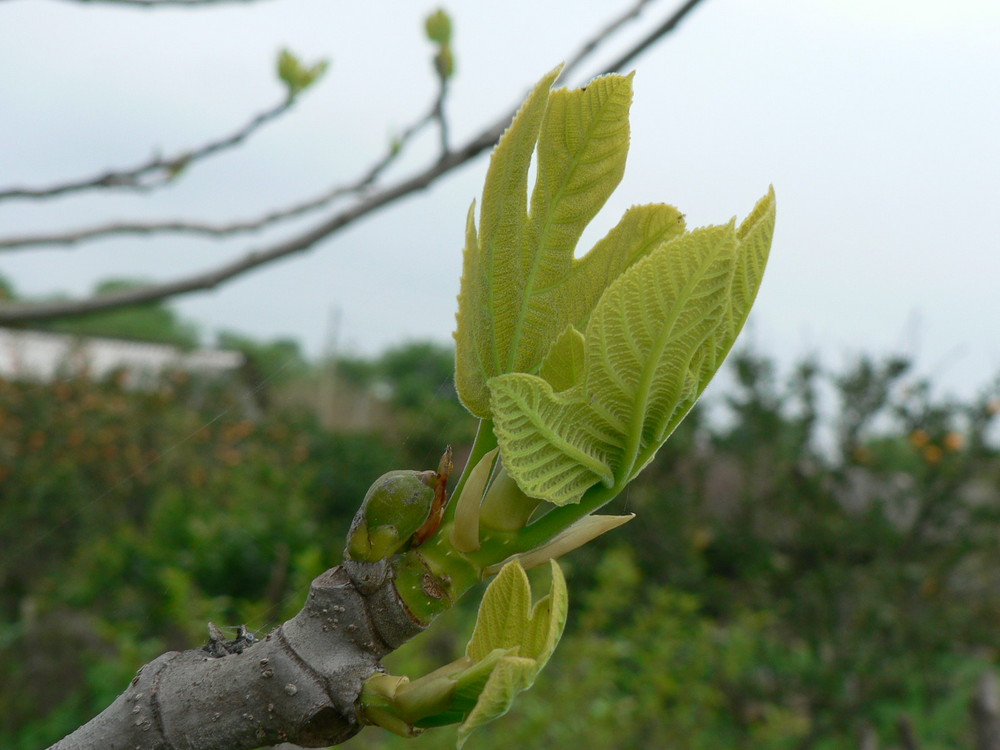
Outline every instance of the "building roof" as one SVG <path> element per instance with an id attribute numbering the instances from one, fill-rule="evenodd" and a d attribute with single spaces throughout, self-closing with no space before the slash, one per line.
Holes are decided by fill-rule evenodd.
<path id="1" fill-rule="evenodd" d="M 42 331 L 0 328 L 0 377 L 49 381 L 68 375 L 86 375 L 98 379 L 118 370 L 127 370 L 133 384 L 156 377 L 166 371 L 177 370 L 213 375 L 220 375 L 238 368 L 245 359 L 239 351 L 204 349 L 187 351 L 167 344 L 65 334 Z"/>

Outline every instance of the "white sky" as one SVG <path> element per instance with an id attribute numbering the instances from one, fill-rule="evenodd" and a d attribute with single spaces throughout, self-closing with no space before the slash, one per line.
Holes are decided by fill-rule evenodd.
<path id="1" fill-rule="evenodd" d="M 744 215 L 772 182 L 778 194 L 778 222 L 771 263 L 748 334 L 761 349 L 788 360 L 815 351 L 834 365 L 855 352 L 907 351 L 950 389 L 968 393 L 1000 371 L 1000 245 L 996 233 L 1000 185 L 1000 1 L 986 0 L 705 0 L 678 31 L 636 62 L 632 147 L 624 182 L 584 239 L 587 248 L 633 203 L 670 201 L 686 213 L 691 227 Z M 169 154 L 228 132 L 282 96 L 272 68 L 276 50 L 286 45 L 306 59 L 330 57 L 332 69 L 285 120 L 259 133 L 248 146 L 195 168 L 175 185 L 150 197 L 100 194 L 38 202 L 0 202 L 0 234 L 68 228 L 114 218 L 192 218 L 232 220 L 312 195 L 359 173 L 383 151 L 390 135 L 426 109 L 435 90 L 421 21 L 435 4 L 278 0 L 208 9 L 138 9 L 37 0 L 0 2 L 0 185 L 40 185 L 139 162 L 157 149 Z M 483 157 L 426 191 L 378 213 L 309 252 L 245 276 L 216 291 L 183 297 L 178 309 L 206 330 L 234 329 L 263 337 L 294 335 L 314 354 L 322 350 L 331 310 L 340 309 L 340 347 L 368 354 L 409 339 L 447 339 L 452 328 L 466 209 L 481 188 L 487 160 Z M 457 143 L 515 103 L 528 87 L 624 5 L 593 1 L 506 0 L 502 3 L 452 3 L 458 71 L 448 106 Z M 214 263 L 295 231 L 287 227 L 260 237 L 221 243 L 175 236 L 152 241 L 123 238 L 66 250 L 35 250 L 0 255 L 0 269 L 23 293 L 84 292 L 109 275 L 163 279 Z M 430 158 L 436 139 L 428 134 L 394 175 L 417 168 Z M 625 37 L 635 37 L 669 12 L 660 2 Z"/>

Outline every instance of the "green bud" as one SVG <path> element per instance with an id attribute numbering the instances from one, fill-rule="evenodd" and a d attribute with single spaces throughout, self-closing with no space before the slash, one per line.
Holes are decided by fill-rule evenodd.
<path id="1" fill-rule="evenodd" d="M 390 557 L 409 543 L 410 539 L 428 518 L 434 500 L 438 474 L 433 471 L 421 472 L 401 470 L 385 473 L 369 489 L 361 507 L 355 516 L 349 533 L 345 554 L 353 560 L 372 562 Z"/>
<path id="2" fill-rule="evenodd" d="M 452 31 L 452 23 L 448 14 L 443 9 L 439 9 L 428 16 L 425 22 L 425 31 L 429 40 L 441 46 L 449 44 L 451 39 Z"/>
<path id="3" fill-rule="evenodd" d="M 450 45 L 443 45 L 435 56 L 433 61 L 436 73 L 441 79 L 446 80 L 450 78 L 454 73 L 455 64 L 453 54 Z"/>
<path id="4" fill-rule="evenodd" d="M 526 495 L 509 474 L 505 467 L 501 467 L 484 497 L 480 511 L 480 524 L 483 528 L 508 532 L 521 530 L 526 525 L 541 501 Z"/>
<path id="5" fill-rule="evenodd" d="M 456 502 L 453 525 L 451 531 L 452 545 L 461 552 L 472 552 L 480 549 L 480 508 L 485 490 L 499 450 L 495 448 L 484 455 L 471 471 Z"/>

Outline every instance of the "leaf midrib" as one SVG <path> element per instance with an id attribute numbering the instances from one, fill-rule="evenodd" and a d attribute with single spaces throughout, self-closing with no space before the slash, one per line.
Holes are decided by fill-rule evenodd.
<path id="1" fill-rule="evenodd" d="M 706 272 L 716 261 L 727 244 L 719 242 L 715 245 L 699 267 L 698 271 L 692 275 L 678 296 L 672 314 L 668 319 L 650 352 L 656 351 L 656 356 L 647 355 L 638 384 L 637 399 L 632 414 L 621 475 L 616 478 L 619 491 L 628 483 L 638 458 L 640 448 L 642 428 L 645 420 L 652 380 L 657 369 L 664 348 L 671 338 L 679 316 L 694 289 L 704 278 Z"/>

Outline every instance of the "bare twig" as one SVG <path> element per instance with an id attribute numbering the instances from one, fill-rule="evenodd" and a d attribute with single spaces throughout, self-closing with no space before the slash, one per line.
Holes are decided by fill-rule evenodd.
<path id="1" fill-rule="evenodd" d="M 989 670 L 983 674 L 978 681 L 970 707 L 972 713 L 975 735 L 975 750 L 1000 750 L 1000 692 L 998 688 L 996 676 Z"/>
<path id="2" fill-rule="evenodd" d="M 438 124 L 439 138 L 442 158 L 449 153 L 449 132 L 448 125 L 444 109 L 444 105 L 448 91 L 448 81 L 441 78 L 439 91 L 435 101 L 432 113 L 432 117 Z"/>
<path id="3" fill-rule="evenodd" d="M 70 246 L 90 240 L 113 236 L 163 234 L 169 233 L 221 237 L 254 232 L 286 220 L 302 216 L 327 206 L 340 198 L 369 191 L 384 171 L 397 160 L 410 140 L 429 124 L 439 118 L 438 111 L 441 101 L 440 96 L 429 111 L 395 137 L 387 152 L 363 174 L 351 183 L 333 187 L 317 196 L 284 208 L 274 210 L 253 219 L 220 224 L 180 220 L 152 222 L 116 222 L 63 232 L 0 238 L 0 251 L 52 245 Z"/>
<path id="4" fill-rule="evenodd" d="M 121 170 L 113 170 L 91 177 L 42 188 L 11 188 L 0 190 L 0 200 L 18 198 L 43 199 L 91 189 L 118 188 L 147 191 L 167 184 L 193 163 L 220 152 L 237 146 L 262 126 L 285 113 L 294 104 L 296 97 L 288 97 L 279 104 L 257 115 L 236 131 L 225 137 L 208 143 L 194 150 L 181 153 L 168 158 L 157 156 L 133 168 Z"/>
<path id="5" fill-rule="evenodd" d="M 650 47 L 656 43 L 666 35 L 673 31 L 702 0 L 689 0 L 685 3 L 646 36 L 627 50 L 618 58 L 602 70 L 599 74 L 620 71 Z"/>
<path id="6" fill-rule="evenodd" d="M 66 316 L 73 316 L 164 299 L 187 292 L 209 289 L 260 266 L 307 249 L 356 220 L 401 197 L 429 186 L 439 177 L 491 147 L 505 129 L 510 118 L 505 118 L 500 122 L 418 174 L 372 194 L 353 206 L 338 213 L 328 220 L 308 231 L 271 247 L 251 251 L 241 258 L 207 271 L 160 284 L 152 284 L 84 299 L 31 303 L 7 303 L 0 306 L 0 322 L 11 323 L 46 320 Z"/>
<path id="7" fill-rule="evenodd" d="M 84 299 L 29 303 L 7 303 L 0 306 L 0 323 L 20 323 L 77 315 L 159 300 L 189 292 L 210 289 L 251 270 L 284 257 L 307 250 L 356 220 L 404 196 L 427 187 L 444 174 L 469 161 L 492 146 L 504 131 L 516 111 L 512 109 L 458 149 L 447 151 L 434 163 L 416 174 L 370 194 L 351 207 L 342 210 L 313 228 L 275 245 L 251 251 L 239 258 L 198 274 Z M 652 32 L 627 50 L 613 65 L 598 73 L 619 69 L 675 28 L 700 0 L 689 0 Z M 388 157 L 368 172 L 376 177 L 395 156 L 391 151 Z M 594 49 L 606 40 L 600 36 L 603 30 L 595 36 Z M 427 123 L 422 120 L 413 126 L 414 132 Z M 431 120 L 436 117 L 432 109 Z"/>
<path id="8" fill-rule="evenodd" d="M 71 246 L 90 240 L 122 235 L 187 234 L 215 237 L 222 237 L 257 231 L 286 220 L 302 216 L 329 205 L 339 198 L 364 192 L 372 188 L 386 169 L 397 160 L 411 140 L 432 122 L 437 122 L 440 136 L 442 158 L 449 153 L 447 121 L 444 112 L 444 104 L 448 93 L 447 80 L 441 80 L 439 90 L 430 109 L 393 139 L 385 154 L 357 179 L 350 183 L 333 187 L 320 195 L 290 206 L 272 211 L 253 219 L 222 224 L 179 220 L 154 222 L 113 222 L 86 228 L 55 233 L 15 236 L 0 238 L 0 251 L 52 245 Z"/>
<path id="9" fill-rule="evenodd" d="M 609 37 L 629 22 L 638 18 L 642 11 L 652 0 L 640 0 L 604 27 L 597 33 L 587 40 L 574 55 L 567 59 L 561 72 L 558 80 L 563 81 L 588 57 L 597 50 L 603 40 Z"/>

